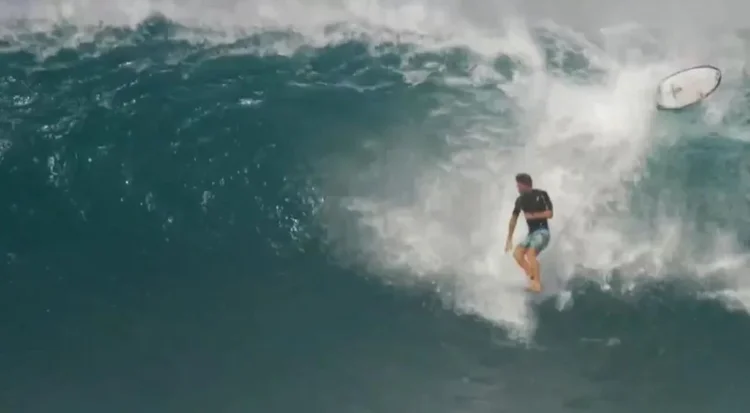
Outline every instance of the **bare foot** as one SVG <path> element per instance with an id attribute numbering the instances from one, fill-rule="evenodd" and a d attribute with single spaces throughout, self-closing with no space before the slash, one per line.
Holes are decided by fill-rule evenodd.
<path id="1" fill-rule="evenodd" d="M 542 288 L 541 289 L 541 285 L 539 281 L 531 281 L 530 285 L 527 288 L 529 291 L 537 293 L 540 293 Z"/>

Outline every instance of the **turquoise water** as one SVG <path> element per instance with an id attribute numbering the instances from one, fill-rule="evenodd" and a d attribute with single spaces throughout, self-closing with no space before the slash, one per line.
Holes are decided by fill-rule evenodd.
<path id="1" fill-rule="evenodd" d="M 30 31 L 24 22 L 5 34 L 0 66 L 0 323 L 0 410 L 11 412 L 595 412 L 740 412 L 747 402 L 750 332 L 746 283 L 748 154 L 744 83 L 731 58 L 718 59 L 726 66 L 724 87 L 701 107 L 678 113 L 656 113 L 651 101 L 655 82 L 683 63 L 654 52 L 630 61 L 600 42 L 588 43 L 548 28 L 527 27 L 528 42 L 511 48 L 512 36 L 484 48 L 413 33 L 331 24 L 318 39 L 287 29 L 257 30 L 230 38 L 155 16 L 133 27 L 65 25 Z M 523 275 L 501 251 L 515 191 L 512 176 L 523 169 L 551 194 L 556 207 L 552 242 L 542 261 L 546 294 L 533 300 L 522 293 Z"/>

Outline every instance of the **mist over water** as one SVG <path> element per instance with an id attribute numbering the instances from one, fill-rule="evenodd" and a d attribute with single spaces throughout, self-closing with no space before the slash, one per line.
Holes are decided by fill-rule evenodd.
<path id="1" fill-rule="evenodd" d="M 748 403 L 745 347 L 750 344 L 748 261 L 748 84 L 745 78 L 747 44 L 741 2 L 498 2 L 279 1 L 269 2 L 109 2 L 5 2 L 0 45 L 0 315 L 0 407 L 15 412 L 233 412 L 482 411 L 737 412 Z M 525 276 L 503 250 L 518 172 L 527 172 L 553 199 L 552 242 L 541 258 L 544 293 L 538 298 L 524 294 Z M 723 71 L 722 87 L 700 106 L 679 112 L 658 112 L 652 103 L 657 82 L 670 73 L 697 64 L 713 64 Z M 518 223 L 515 243 L 526 234 L 525 222 Z"/>

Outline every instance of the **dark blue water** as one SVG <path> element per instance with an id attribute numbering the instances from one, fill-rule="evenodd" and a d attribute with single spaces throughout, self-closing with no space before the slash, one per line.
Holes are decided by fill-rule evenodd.
<path id="1" fill-rule="evenodd" d="M 470 126 L 429 117 L 445 99 L 468 99 L 466 90 L 448 87 L 438 77 L 472 70 L 465 49 L 410 55 L 411 45 L 380 45 L 384 51 L 373 55 L 370 44 L 352 41 L 323 48 L 304 47 L 289 55 L 247 53 L 253 46 L 294 35 L 272 32 L 220 46 L 182 41 L 172 36 L 180 28 L 156 18 L 134 30 L 106 29 L 95 40 L 40 57 L 36 49 L 46 38 L 0 54 L 0 189 L 0 410 L 19 413 L 158 412 L 635 412 L 742 412 L 750 401 L 746 371 L 750 368 L 750 317 L 742 310 L 701 294 L 727 284 L 721 277 L 704 279 L 674 270 L 661 282 L 623 270 L 606 273 L 615 288 L 602 291 L 596 275 L 582 268 L 568 283 L 572 305 L 561 306 L 554 296 L 531 303 L 537 326 L 530 340 L 518 340 L 491 316 L 459 310 L 429 283 L 391 283 L 359 248 L 353 215 L 337 214 L 337 205 L 368 177 L 335 173 L 368 169 L 377 159 L 401 157 L 406 165 L 447 154 L 440 137 Z M 669 211 L 694 225 L 737 229 L 735 241 L 742 245 L 744 235 L 743 145 L 717 137 L 655 148 L 642 179 L 631 184 L 632 214 L 648 219 L 655 199 L 677 206 Z M 434 62 L 444 68 L 418 83 L 407 82 L 398 70 L 412 59 Z M 411 175 L 383 184 L 413 197 Z M 512 70 L 512 64 L 499 55 L 497 70 Z M 406 130 L 411 137 L 405 149 L 397 132 Z M 507 96 L 491 89 L 486 94 L 501 102 Z M 721 209 L 710 208 L 723 193 Z"/>

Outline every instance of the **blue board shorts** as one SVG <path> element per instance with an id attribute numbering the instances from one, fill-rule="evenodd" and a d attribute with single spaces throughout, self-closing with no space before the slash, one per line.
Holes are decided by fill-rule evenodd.
<path id="1" fill-rule="evenodd" d="M 518 244 L 518 248 L 519 247 L 527 249 L 531 248 L 535 249 L 538 254 L 545 249 L 548 245 L 550 240 L 550 234 L 549 230 L 545 229 L 538 229 L 528 234 L 522 242 Z"/>

